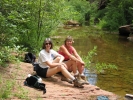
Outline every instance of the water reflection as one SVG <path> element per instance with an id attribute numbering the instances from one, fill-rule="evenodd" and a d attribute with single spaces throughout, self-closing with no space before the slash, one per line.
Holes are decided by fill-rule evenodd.
<path id="1" fill-rule="evenodd" d="M 88 82 L 92 85 L 96 85 L 97 81 L 97 74 L 90 72 L 87 68 L 86 70 L 85 68 L 84 73 L 87 78 Z"/>
<path id="2" fill-rule="evenodd" d="M 127 37 L 120 36 L 119 35 L 118 40 L 120 43 L 125 43 L 129 42 L 127 38 Z"/>
<path id="3" fill-rule="evenodd" d="M 82 44 L 74 45 L 78 50 L 82 51 L 82 54 L 86 54 L 87 50 L 89 51 L 91 49 L 96 45 L 98 48 L 97 53 L 98 55 L 94 58 L 95 62 L 101 62 L 114 64 L 118 66 L 118 69 L 116 70 L 106 70 L 104 74 L 105 75 L 98 74 L 98 77 L 97 75 L 90 72 L 87 73 L 88 79 L 88 80 L 90 83 L 91 84 L 99 86 L 100 88 L 117 94 L 123 96 L 128 93 L 131 93 L 132 95 L 133 85 L 133 78 L 130 77 L 133 77 L 133 72 L 132 74 L 133 66 L 133 51 L 132 53 L 133 48 L 133 44 L 127 40 L 128 39 L 124 37 L 120 37 L 117 35 L 110 34 L 106 34 L 101 38 L 103 39 L 99 38 L 91 37 L 89 39 L 85 38 L 82 40 Z M 78 42 L 79 43 L 77 38 L 77 41 L 75 41 L 75 43 Z M 89 45 L 86 46 L 87 42 Z"/>

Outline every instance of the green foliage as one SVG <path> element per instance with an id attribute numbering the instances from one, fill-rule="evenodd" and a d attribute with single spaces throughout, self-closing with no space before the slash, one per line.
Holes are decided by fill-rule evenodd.
<path id="1" fill-rule="evenodd" d="M 85 13 L 87 13 L 89 9 L 88 9 L 90 5 L 89 2 L 88 2 L 84 0 L 69 0 L 71 1 L 63 0 L 58 2 L 58 0 L 57 0 L 56 5 L 60 5 L 61 6 L 57 6 L 58 10 L 58 20 L 62 23 L 63 22 L 64 23 L 69 20 L 72 20 L 77 21 L 81 23 L 83 23 L 85 19 L 84 20 L 85 16 Z"/>
<path id="2" fill-rule="evenodd" d="M 87 8 L 90 8 L 90 5 L 89 2 L 86 2 L 86 0 L 71 0 L 69 1 L 69 4 L 71 7 L 70 7 L 70 11 L 68 12 L 68 15 L 71 10 L 73 12 L 73 14 L 70 14 L 70 18 L 69 19 L 71 18 L 72 19 L 77 21 L 83 23 L 85 19 L 85 15 L 90 9 Z M 69 9 L 68 10 L 69 10 Z"/>
<path id="3" fill-rule="evenodd" d="M 98 73 L 102 73 L 105 69 L 117 69 L 117 66 L 112 64 L 100 63 L 95 63 L 93 60 L 93 58 L 96 54 L 97 47 L 95 45 L 93 49 L 89 51 L 87 56 L 84 56 L 82 57 L 86 65 L 85 67 L 92 72 Z"/>
<path id="4" fill-rule="evenodd" d="M 42 43 L 44 39 L 45 38 L 50 36 L 51 32 L 55 30 L 62 21 L 70 20 L 71 19 L 76 20 L 82 22 L 84 21 L 84 16 L 87 11 L 88 13 L 88 9 L 86 8 L 90 8 L 89 2 L 88 2 L 84 0 L 74 0 L 69 1 L 65 0 L 35 0 L 22 1 L 20 0 L 14 0 L 11 2 L 10 2 L 6 0 L 2 0 L 1 2 L 0 0 L 0 10 L 1 8 L 0 17 L 0 25 L 1 31 L 0 29 L 0 34 L 4 34 L 4 44 L 7 43 L 9 35 L 11 37 L 9 38 L 16 37 L 17 37 L 18 41 L 15 42 L 15 44 L 20 45 L 24 45 L 24 47 L 28 48 L 28 51 L 35 52 L 40 49 Z M 2 41 L 3 37 L 2 39 L 0 41 Z M 9 46 L 11 45 L 9 44 L 8 44 Z"/>
<path id="5" fill-rule="evenodd" d="M 96 54 L 97 47 L 95 45 L 94 48 L 88 52 L 87 56 L 84 56 L 82 57 L 85 63 L 87 68 L 89 68 L 91 64 L 93 61 L 93 56 L 97 55 Z"/>
<path id="6" fill-rule="evenodd" d="M 97 70 L 97 72 L 101 73 L 106 69 L 117 69 L 117 66 L 112 64 L 101 63 L 97 63 L 95 66 L 95 67 Z"/>
<path id="7" fill-rule="evenodd" d="M 111 31 L 118 30 L 118 27 L 122 25 L 131 24 L 133 19 L 133 8 L 132 10 L 133 6 L 132 8 L 133 3 L 132 0 L 125 0 L 127 1 L 123 0 L 119 1 L 114 0 L 110 0 L 110 1 L 105 9 L 101 10 L 99 10 L 97 14 L 97 18 L 99 19 L 100 23 L 99 22 L 99 27 L 104 28 L 105 28 Z"/>
<path id="8" fill-rule="evenodd" d="M 0 65 L 4 67 L 8 66 L 8 63 L 15 60 L 15 57 L 11 55 L 11 51 L 13 51 L 8 47 L 10 46 L 6 46 L 2 48 L 1 47 L 0 58 Z"/>
<path id="9" fill-rule="evenodd" d="M 25 49 L 20 46 L 15 46 L 15 44 L 13 48 L 12 48 L 8 46 L 5 46 L 1 48 L 0 55 L 0 66 L 5 67 L 7 67 L 9 63 L 14 63 L 15 61 L 15 63 L 20 60 L 23 59 L 23 55 L 21 54 L 27 49 Z"/>
<path id="10" fill-rule="evenodd" d="M 1 31 L 0 29 L 0 34 L 4 34 L 4 36 L 3 38 L 2 36 L 0 41 L 2 41 L 4 45 L 7 43 L 9 36 L 11 37 L 9 38 L 16 37 L 19 39 L 15 43 L 19 45 L 23 45 L 28 48 L 29 51 L 31 51 L 35 49 L 39 49 L 40 47 L 39 43 L 46 37 L 50 35 L 47 34 L 50 34 L 51 30 L 55 29 L 56 26 L 57 28 L 58 22 L 58 14 L 56 10 L 56 9 L 59 10 L 55 7 L 57 7 L 57 2 L 55 1 L 52 2 L 48 0 L 42 1 L 44 0 L 36 0 L 38 1 L 32 0 L 25 1 L 15 0 L 11 1 L 13 2 L 9 2 L 6 0 L 2 0 L 0 3 L 1 7 L 0 8 L 1 9 L 0 16 L 0 25 Z M 10 44 L 8 44 L 10 47 L 11 41 Z"/>
<path id="11" fill-rule="evenodd" d="M 90 21 L 90 25 L 94 25 L 95 22 L 94 22 L 97 17 L 98 11 L 97 13 L 97 9 L 98 5 L 97 7 L 98 1 L 95 1 L 91 3 L 90 2 L 89 7 L 85 8 L 89 11 L 85 14 L 88 14 L 90 16 L 90 20 L 88 21 Z"/>

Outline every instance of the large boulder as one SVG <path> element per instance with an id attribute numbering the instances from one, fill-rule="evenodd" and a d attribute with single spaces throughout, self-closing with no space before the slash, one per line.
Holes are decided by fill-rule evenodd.
<path id="1" fill-rule="evenodd" d="M 125 26 L 120 26 L 119 29 L 119 35 L 122 36 L 127 36 L 127 37 L 131 34 L 129 33 L 133 33 L 133 25 L 123 25 Z"/>
<path id="2" fill-rule="evenodd" d="M 81 24 L 79 22 L 72 20 L 68 20 L 65 24 L 65 25 L 74 26 L 79 26 Z"/>

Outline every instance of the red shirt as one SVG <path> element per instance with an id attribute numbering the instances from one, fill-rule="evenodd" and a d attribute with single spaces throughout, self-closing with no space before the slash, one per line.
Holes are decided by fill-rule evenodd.
<path id="1" fill-rule="evenodd" d="M 67 55 L 63 52 L 59 50 L 58 53 L 64 56 L 64 60 L 69 60 L 70 59 L 68 55 Z M 67 49 L 70 54 L 73 54 L 74 50 L 73 52 L 73 49 L 71 45 L 68 49 L 65 45 L 66 50 Z"/>

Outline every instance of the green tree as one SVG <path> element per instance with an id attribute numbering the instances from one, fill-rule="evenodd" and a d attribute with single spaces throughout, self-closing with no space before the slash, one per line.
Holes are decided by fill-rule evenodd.
<path id="1" fill-rule="evenodd" d="M 102 28 L 105 28 L 112 31 L 114 30 L 118 30 L 118 27 L 122 25 L 131 24 L 133 19 L 133 6 L 132 8 L 133 3 L 132 0 L 125 0 L 127 1 L 123 0 L 119 1 L 114 0 L 110 0 L 110 1 L 107 6 L 104 10 L 98 12 L 99 15 L 100 25 Z M 99 14 L 100 13 L 102 14 Z"/>

